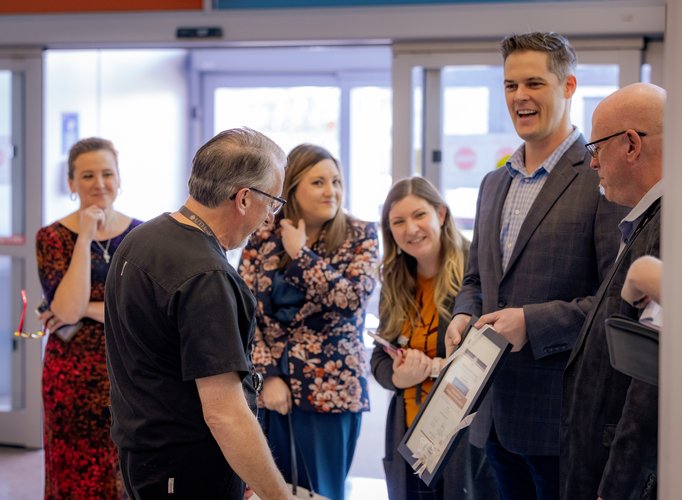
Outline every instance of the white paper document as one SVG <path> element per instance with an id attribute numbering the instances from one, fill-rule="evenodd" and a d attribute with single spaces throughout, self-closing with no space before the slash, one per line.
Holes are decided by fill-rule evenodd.
<path id="1" fill-rule="evenodd" d="M 643 324 L 649 326 L 658 330 L 662 327 L 663 311 L 662 306 L 656 302 L 650 301 L 643 310 L 639 321 Z"/>
<path id="2" fill-rule="evenodd" d="M 443 464 L 460 431 L 471 423 L 475 415 L 474 411 L 484 396 L 487 387 L 491 381 L 496 367 L 511 346 L 487 324 L 479 330 L 472 327 L 459 348 L 448 360 L 424 404 L 400 445 L 399 450 L 425 482 L 429 484 Z"/>

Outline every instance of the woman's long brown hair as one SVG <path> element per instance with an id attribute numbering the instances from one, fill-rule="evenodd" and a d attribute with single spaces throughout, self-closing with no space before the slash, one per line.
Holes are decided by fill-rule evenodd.
<path id="1" fill-rule="evenodd" d="M 302 211 L 296 197 L 297 187 L 304 175 L 319 162 L 327 159 L 333 161 L 337 168 L 339 177 L 343 187 L 343 182 L 341 170 L 338 160 L 331 155 L 326 149 L 316 145 L 304 143 L 295 147 L 288 155 L 283 188 L 283 195 L 287 201 L 283 211 L 283 217 L 292 220 L 296 225 L 303 216 Z M 340 247 L 347 238 L 351 227 L 349 223 L 353 218 L 344 212 L 341 198 L 335 216 L 323 224 L 321 235 L 323 239 L 325 254 L 332 254 Z M 286 267 L 290 260 L 289 256 L 285 252 L 280 260 L 279 268 L 282 269 Z"/>
<path id="2" fill-rule="evenodd" d="M 380 332 L 383 337 L 392 341 L 400 335 L 407 319 L 415 328 L 420 318 L 420 311 L 416 300 L 417 282 L 417 260 L 404 252 L 399 253 L 390 228 L 389 215 L 394 204 L 410 195 L 423 199 L 437 210 L 445 206 L 446 212 L 441 232 L 441 271 L 436 275 L 434 298 L 440 316 L 449 319 L 452 313 L 448 308 L 461 287 L 468 253 L 469 243 L 457 229 L 447 204 L 434 186 L 427 180 L 421 177 L 414 177 L 401 180 L 395 183 L 389 192 L 383 206 L 381 222 L 384 249 L 381 267 L 381 279 L 382 283 L 379 313 L 380 319 Z"/>

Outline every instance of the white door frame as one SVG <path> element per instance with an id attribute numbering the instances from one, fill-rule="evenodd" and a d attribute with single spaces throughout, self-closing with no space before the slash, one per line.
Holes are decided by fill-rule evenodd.
<path id="1" fill-rule="evenodd" d="M 444 43 L 422 44 L 395 44 L 393 63 L 393 139 L 392 162 L 394 180 L 414 175 L 413 153 L 412 146 L 414 142 L 413 131 L 413 72 L 415 68 L 422 68 L 427 72 L 436 72 L 446 66 L 461 65 L 499 65 L 502 61 L 497 43 L 466 43 Z M 619 70 L 620 87 L 639 81 L 644 41 L 639 38 L 613 40 L 580 40 L 574 44 L 579 64 L 618 64 Z M 441 98 L 437 92 L 424 92 L 422 131 L 425 145 L 433 145 L 434 134 L 440 129 L 442 121 L 440 114 L 432 112 L 440 109 L 440 102 L 433 104 Z M 439 187 L 441 175 L 432 170 L 439 165 L 424 163 L 427 177 Z M 435 88 L 432 81 L 426 77 L 425 82 L 429 89 Z"/>
<path id="2" fill-rule="evenodd" d="M 19 156 L 23 157 L 24 185 L 24 236 L 23 241 L 15 244 L 0 244 L 0 254 L 19 260 L 16 289 L 10 293 L 16 293 L 18 305 L 20 301 L 19 289 L 25 288 L 29 299 L 25 328 L 34 331 L 41 327 L 32 311 L 39 304 L 42 293 L 36 269 L 35 244 L 35 234 L 42 224 L 42 146 L 42 51 L 38 49 L 28 50 L 0 50 L 0 69 L 23 74 L 23 95 L 20 104 L 23 108 L 21 134 L 13 139 Z M 13 389 L 24 402 L 23 407 L 9 412 L 0 412 L 0 443 L 35 448 L 42 448 L 42 410 L 41 387 L 42 363 L 42 341 L 34 339 L 17 339 L 13 357 L 13 376 L 15 385 Z"/>

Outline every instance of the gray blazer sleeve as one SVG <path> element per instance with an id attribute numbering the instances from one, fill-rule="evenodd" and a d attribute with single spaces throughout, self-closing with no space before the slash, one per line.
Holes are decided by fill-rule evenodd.
<path id="1" fill-rule="evenodd" d="M 394 385 L 392 381 L 393 369 L 393 360 L 383 349 L 381 345 L 375 345 L 371 358 L 370 363 L 372 374 L 380 385 L 387 390 L 395 391 L 399 390 Z"/>

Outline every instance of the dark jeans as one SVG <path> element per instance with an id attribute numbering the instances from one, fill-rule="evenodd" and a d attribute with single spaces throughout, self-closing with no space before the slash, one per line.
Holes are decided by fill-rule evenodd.
<path id="1" fill-rule="evenodd" d="M 559 456 L 521 455 L 513 453 L 502 446 L 493 426 L 486 447 L 488 461 L 495 473 L 501 500 L 559 500 Z"/>
<path id="2" fill-rule="evenodd" d="M 444 482 L 442 477 L 430 486 L 427 486 L 414 471 L 411 466 L 406 463 L 406 494 L 405 498 L 408 500 L 442 500 L 446 498 L 444 492 Z M 454 499 L 456 497 L 449 497 Z"/>
<path id="3" fill-rule="evenodd" d="M 344 483 L 351 465 L 361 426 L 362 413 L 316 413 L 303 411 L 294 405 L 292 419 L 297 450 L 297 463 L 298 485 L 307 488 L 312 487 L 317 492 L 333 500 L 343 500 L 345 496 Z M 266 410 L 258 413 L 274 458 L 278 467 L 287 482 L 292 482 L 291 453 L 288 422 L 288 417 Z"/>
<path id="4" fill-rule="evenodd" d="M 200 499 L 241 500 L 243 496 L 243 483 L 228 465 L 215 441 L 178 446 L 170 450 L 166 449 L 157 451 L 137 452 L 119 449 L 119 457 L 121 470 L 126 489 L 131 499 L 135 500 L 176 499 L 191 500 Z"/>

